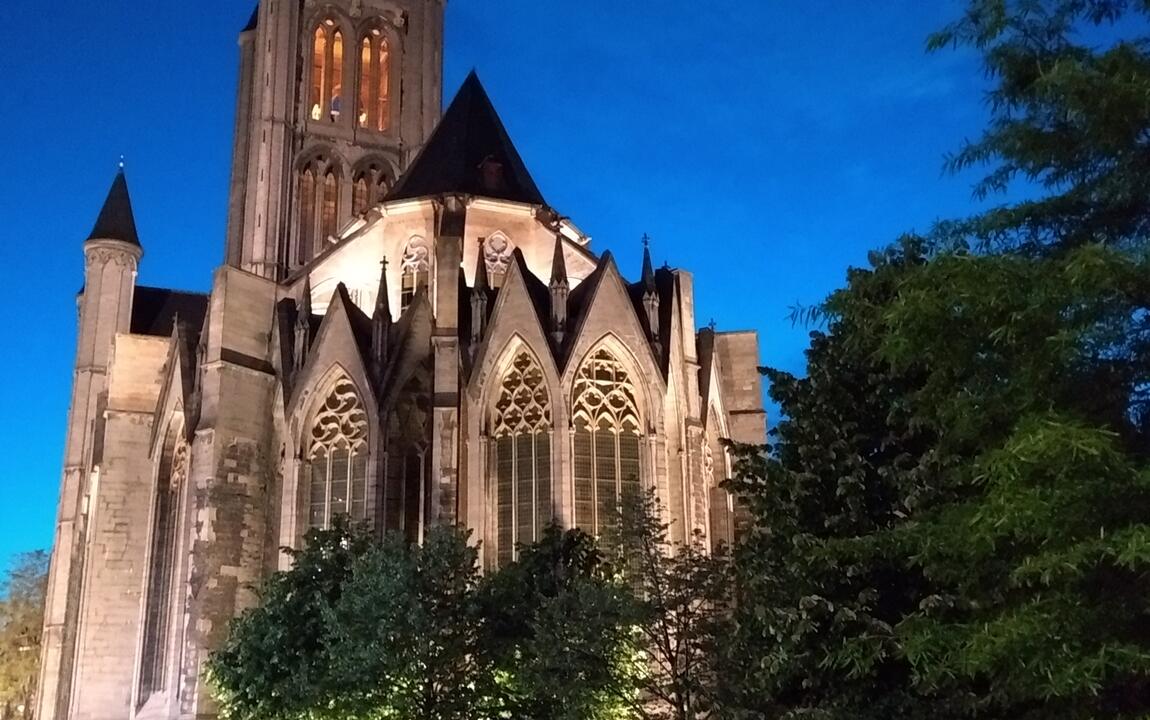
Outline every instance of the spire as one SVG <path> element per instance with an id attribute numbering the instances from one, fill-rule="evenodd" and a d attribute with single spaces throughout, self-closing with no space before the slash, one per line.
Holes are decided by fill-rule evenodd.
<path id="1" fill-rule="evenodd" d="M 645 232 L 642 238 L 642 242 L 644 249 L 643 255 L 642 276 L 642 281 L 645 293 L 651 293 L 655 292 L 655 282 L 653 266 L 650 251 L 650 237 Z"/>
<path id="2" fill-rule="evenodd" d="M 504 127 L 474 69 L 467 77 L 423 148 L 389 194 L 387 199 L 406 199 L 450 193 L 462 193 L 540 205 L 546 203 Z"/>
<path id="3" fill-rule="evenodd" d="M 471 336 L 472 352 L 474 353 L 484 334 L 487 315 L 487 304 L 489 287 L 486 264 L 485 238 L 480 237 L 478 251 L 474 285 L 471 292 Z"/>
<path id="4" fill-rule="evenodd" d="M 118 170 L 88 240 L 116 240 L 128 243 L 136 246 L 140 245 L 125 176 L 122 157 Z"/>
<path id="5" fill-rule="evenodd" d="M 642 239 L 644 249 L 642 274 L 641 283 L 643 287 L 643 305 L 646 312 L 650 337 L 658 356 L 661 346 L 658 332 L 659 324 L 659 301 L 650 251 L 650 238 L 645 232 Z"/>
<path id="6" fill-rule="evenodd" d="M 387 261 L 385 257 L 381 262 L 381 271 L 375 306 L 372 318 L 372 359 L 374 366 L 377 386 L 382 384 L 383 369 L 386 365 L 388 350 L 388 335 L 391 324 L 391 316 L 389 304 L 387 278 Z"/>
<path id="7" fill-rule="evenodd" d="M 555 240 L 551 276 L 549 285 L 551 305 L 551 332 L 553 340 L 557 345 L 562 343 L 566 329 L 567 317 L 567 304 L 570 288 L 565 263 L 562 235 L 557 232 Z"/>
<path id="8" fill-rule="evenodd" d="M 296 321 L 293 355 L 294 368 L 297 372 L 303 367 L 311 341 L 311 318 L 312 312 L 310 274 L 304 276 L 304 282 L 300 299 L 297 305 L 298 311 Z"/>

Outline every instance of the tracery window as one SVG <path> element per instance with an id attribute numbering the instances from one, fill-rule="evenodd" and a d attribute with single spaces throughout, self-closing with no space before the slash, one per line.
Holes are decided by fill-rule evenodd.
<path id="1" fill-rule="evenodd" d="M 511 262 L 512 245 L 507 235 L 499 230 L 486 238 L 484 245 L 485 262 L 491 286 L 495 288 L 501 287 Z"/>
<path id="2" fill-rule="evenodd" d="M 501 566 L 514 560 L 516 545 L 530 543 L 540 538 L 543 530 L 552 520 L 551 441 L 551 420 L 550 399 L 541 367 L 533 355 L 523 350 L 514 357 L 510 368 L 502 379 L 499 395 L 494 404 L 491 422 L 494 473 L 496 559 Z"/>
<path id="3" fill-rule="evenodd" d="M 338 164 L 332 159 L 318 154 L 300 168 L 298 187 L 298 239 L 294 261 L 297 266 L 306 263 L 322 250 L 323 243 L 338 232 L 338 213 L 340 189 Z"/>
<path id="4" fill-rule="evenodd" d="M 343 50 L 343 35 L 333 19 L 329 18 L 324 20 L 317 26 L 313 36 L 311 78 L 311 87 L 309 97 L 309 115 L 312 120 L 328 120 L 334 122 L 338 121 L 341 113 L 342 96 Z"/>
<path id="5" fill-rule="evenodd" d="M 430 251 L 423 237 L 416 236 L 409 241 L 401 262 L 401 312 L 406 310 L 410 305 L 419 289 L 428 285 L 430 278 Z"/>
<path id="6" fill-rule="evenodd" d="M 378 131 L 387 131 L 390 126 L 390 57 L 388 40 L 378 28 L 374 28 L 363 37 L 360 44 L 359 95 L 357 114 L 358 126 Z"/>
<path id="7" fill-rule="evenodd" d="M 711 547 L 716 549 L 721 545 L 731 545 L 734 540 L 734 507 L 732 494 L 721 485 L 727 478 L 726 452 L 719 438 L 717 418 L 713 410 L 708 421 L 709 428 L 703 441 L 702 455 L 704 480 L 707 484 L 709 496 L 709 523 L 708 534 Z"/>
<path id="8" fill-rule="evenodd" d="M 368 431 L 367 415 L 355 387 L 347 377 L 340 377 L 316 414 L 307 438 L 307 460 L 305 471 L 309 481 L 307 518 L 309 528 L 328 528 L 334 515 L 347 514 L 353 521 L 366 519 L 366 498 L 368 447 L 367 441 Z"/>
<path id="9" fill-rule="evenodd" d="M 641 424 L 635 385 L 624 366 L 606 349 L 600 349 L 584 362 L 575 376 L 572 396 L 574 501 L 575 525 L 595 535 L 610 534 L 616 525 L 621 500 L 627 494 L 640 492 L 640 450 Z"/>
<path id="10" fill-rule="evenodd" d="M 358 215 L 373 205 L 381 201 L 390 188 L 390 176 L 381 164 L 373 162 L 357 171 L 353 180 L 353 200 L 352 204 L 353 214 Z"/>
<path id="11" fill-rule="evenodd" d="M 164 688 L 165 664 L 169 646 L 170 606 L 177 540 L 179 492 L 187 476 L 188 458 L 188 447 L 181 423 L 176 423 L 170 428 L 161 453 L 154 503 L 149 557 L 148 561 L 145 610 L 142 649 L 138 683 L 138 702 L 140 706 L 154 693 Z"/>
<path id="12" fill-rule="evenodd" d="M 386 481 L 384 488 L 384 530 L 390 532 L 400 532 L 411 542 L 422 541 L 422 520 L 425 515 L 426 490 L 430 483 L 430 430 L 431 402 L 430 367 L 425 362 L 405 384 L 388 416 L 387 437 Z"/>

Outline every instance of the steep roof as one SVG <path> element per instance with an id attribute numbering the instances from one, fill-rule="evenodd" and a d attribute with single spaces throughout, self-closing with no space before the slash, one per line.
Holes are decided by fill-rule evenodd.
<path id="1" fill-rule="evenodd" d="M 410 167 L 387 196 L 388 200 L 405 199 L 451 193 L 463 193 L 540 205 L 545 202 L 493 106 L 476 73 L 471 71 L 427 142 Z"/>
<path id="2" fill-rule="evenodd" d="M 205 294 L 142 286 L 137 286 L 134 291 L 130 324 L 130 333 L 154 336 L 168 336 L 172 334 L 177 315 L 189 330 L 198 333 L 203 323 L 207 311 L 209 297 Z"/>
<path id="3" fill-rule="evenodd" d="M 258 26 L 259 4 L 257 1 L 251 16 L 248 22 L 241 31 L 241 33 L 250 31 L 256 29 Z"/>
<path id="4" fill-rule="evenodd" d="M 140 247 L 140 245 L 124 172 L 122 167 L 116 175 L 88 240 L 109 239 L 123 241 Z"/>

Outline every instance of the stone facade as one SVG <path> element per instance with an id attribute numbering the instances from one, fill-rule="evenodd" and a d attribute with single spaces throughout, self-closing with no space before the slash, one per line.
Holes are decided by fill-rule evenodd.
<path id="1" fill-rule="evenodd" d="M 240 37 L 241 74 L 225 266 L 220 267 L 206 296 L 142 286 L 135 279 L 141 252 L 122 171 L 85 246 L 85 287 L 79 299 L 79 336 L 47 607 L 39 718 L 50 719 L 208 718 L 216 713 L 201 676 L 203 661 L 223 640 L 229 619 L 254 602 L 253 585 L 288 562 L 278 547 L 298 545 L 305 531 L 343 512 L 381 532 L 400 532 L 415 543 L 434 524 L 458 523 L 472 530 L 486 569 L 507 561 L 549 521 L 600 532 L 612 522 L 611 509 L 628 486 L 655 489 L 679 541 L 696 533 L 713 546 L 736 537 L 739 509 L 720 484 L 730 467 L 722 438 L 759 444 L 765 436 L 755 333 L 696 330 L 690 272 L 652 266 L 646 249 L 637 283 L 626 280 L 610 253 L 592 253 L 589 238 L 544 201 L 474 74 L 440 116 L 443 0 L 342 0 L 325 3 L 265 0 Z M 320 67 L 377 109 L 352 114 L 316 110 L 313 68 Z M 366 58 L 381 68 L 383 46 L 391 53 L 390 86 L 405 89 L 385 103 L 381 89 L 363 95 Z M 356 189 L 355 167 L 366 158 L 385 160 L 389 176 L 375 198 Z M 331 196 L 305 178 L 317 148 L 340 164 Z M 338 29 L 348 50 L 336 71 L 316 60 Z M 333 211 L 341 221 L 331 234 L 301 234 L 300 224 L 328 222 Z M 325 107 L 338 108 L 330 84 Z"/>

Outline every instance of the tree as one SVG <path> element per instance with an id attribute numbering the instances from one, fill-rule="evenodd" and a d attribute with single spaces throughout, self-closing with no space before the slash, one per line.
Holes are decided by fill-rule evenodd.
<path id="1" fill-rule="evenodd" d="M 0 680 L 0 718 L 32 718 L 39 670 L 40 651 L 49 555 L 42 550 L 17 555 L 8 569 L 0 589 Z"/>
<path id="2" fill-rule="evenodd" d="M 224 645 L 209 658 L 205 669 L 224 718 L 239 720 L 285 720 L 344 716 L 326 711 L 341 685 L 330 649 L 328 617 L 352 576 L 357 562 L 370 550 L 374 542 L 372 536 L 339 518 L 326 530 L 311 529 L 307 534 L 301 550 L 285 549 L 293 559 L 290 570 L 274 573 L 259 590 L 260 605 L 247 610 L 232 622 Z"/>
<path id="3" fill-rule="evenodd" d="M 636 595 L 638 642 L 645 663 L 636 676 L 640 702 L 634 707 L 640 716 L 652 720 L 691 720 L 708 717 L 715 709 L 719 675 L 722 671 L 717 662 L 720 643 L 730 634 L 731 580 L 727 555 L 709 553 L 698 536 L 680 546 L 668 540 L 668 524 L 662 520 L 663 512 L 654 493 L 625 496 L 618 531 L 619 563 L 625 578 Z"/>
<path id="4" fill-rule="evenodd" d="M 516 561 L 487 576 L 481 590 L 483 651 L 490 659 L 498 688 L 496 716 L 527 717 L 537 720 L 568 720 L 622 717 L 638 697 L 632 685 L 634 601 L 629 589 L 619 581 L 591 536 L 579 530 L 564 531 L 554 525 L 546 528 L 540 541 L 519 548 Z"/>
<path id="5" fill-rule="evenodd" d="M 1119 0 L 973 0 L 963 18 L 932 38 L 931 48 L 969 44 L 981 52 L 994 83 L 988 132 L 950 160 L 954 169 L 987 162 L 994 167 L 976 192 L 994 192 L 1022 175 L 1038 197 L 938 227 L 929 238 L 901 243 L 849 275 L 848 284 L 819 309 L 827 330 L 813 335 L 805 379 L 767 371 L 786 419 L 774 430 L 771 457 L 742 452 L 739 485 L 752 497 L 757 526 L 737 562 L 741 586 L 737 647 L 760 660 L 733 684 L 734 705 L 768 714 L 848 717 L 1135 718 L 1150 712 L 1149 529 L 1150 507 L 1150 267 L 1147 262 L 1150 63 L 1144 38 L 1093 49 L 1073 40 L 1076 30 L 1133 12 L 1145 17 L 1147 5 Z"/>

